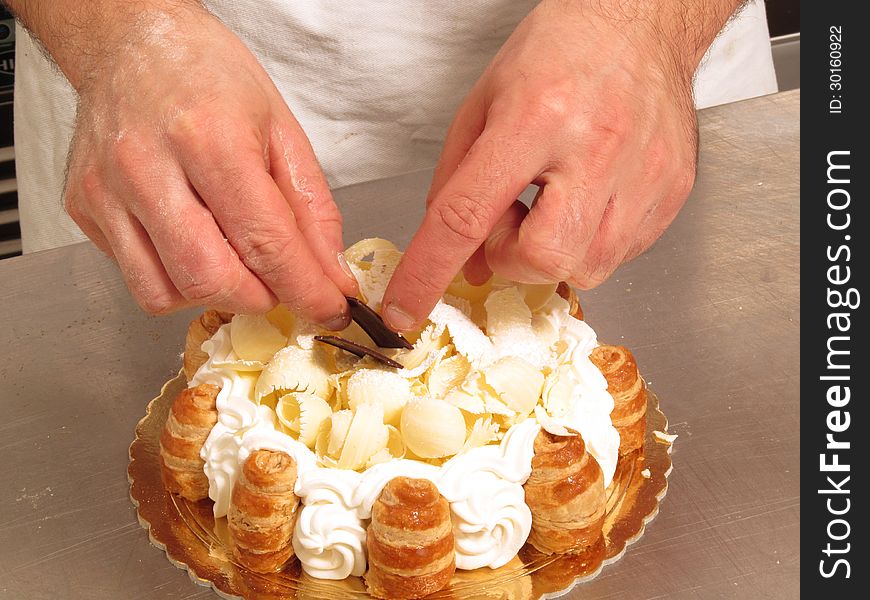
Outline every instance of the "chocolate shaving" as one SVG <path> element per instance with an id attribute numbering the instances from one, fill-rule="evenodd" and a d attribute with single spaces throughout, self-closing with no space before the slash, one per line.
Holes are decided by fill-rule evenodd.
<path id="1" fill-rule="evenodd" d="M 355 298 L 351 297 L 346 297 L 348 303 L 350 307 L 351 315 L 352 319 L 361 327 L 377 346 L 383 348 L 399 348 L 412 349 L 413 345 L 400 335 L 387 327 L 379 314 L 362 302 Z"/>
<path id="2" fill-rule="evenodd" d="M 379 352 L 373 349 L 361 345 L 337 336 L 326 336 L 316 335 L 314 340 L 339 348 L 360 357 L 369 356 L 378 361 L 388 366 L 399 369 L 404 369 L 403 365 Z"/>

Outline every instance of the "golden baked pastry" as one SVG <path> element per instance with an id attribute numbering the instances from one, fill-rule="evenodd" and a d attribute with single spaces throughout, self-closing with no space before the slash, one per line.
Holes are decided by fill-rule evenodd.
<path id="1" fill-rule="evenodd" d="M 524 486 L 526 502 L 532 513 L 532 528 L 528 541 L 540 551 L 546 554 L 582 551 L 596 542 L 601 535 L 606 503 L 603 473 L 596 460 L 586 450 L 585 444 L 581 436 L 556 436 L 542 429 L 535 440 L 531 474 Z"/>
<path id="2" fill-rule="evenodd" d="M 232 318 L 232 313 L 224 312 L 210 309 L 202 313 L 198 318 L 193 320 L 189 325 L 186 338 L 183 359 L 183 367 L 186 378 L 189 382 L 201 365 L 208 359 L 208 355 L 201 349 L 202 343 L 212 337 L 221 326 L 229 322 Z"/>
<path id="3" fill-rule="evenodd" d="M 294 492 L 297 475 L 296 461 L 285 452 L 261 449 L 255 451 L 245 460 L 238 480 L 234 486 L 227 518 L 234 555 L 242 565 L 255 572 L 267 573 L 279 570 L 293 555 L 292 537 L 297 507 L 299 502 Z"/>
<path id="4" fill-rule="evenodd" d="M 608 384 L 608 391 L 614 399 L 614 408 L 611 414 L 612 423 L 620 435 L 619 455 L 624 455 L 643 446 L 645 434 L 647 396 L 645 387 L 632 354 L 627 348 L 620 346 L 603 345 L 594 349 L 589 357 L 604 375 Z"/>
<path id="5" fill-rule="evenodd" d="M 579 320 L 583 320 L 584 314 L 579 302 L 579 299 L 573 289 L 565 282 L 560 282 L 555 290 L 557 294 L 569 303 L 569 314 L 573 317 Z"/>
<path id="6" fill-rule="evenodd" d="M 454 539 L 448 501 L 438 492 L 434 484 L 428 480 L 396 477 L 387 484 L 373 507 L 371 524 L 368 529 L 367 542 L 369 569 L 365 576 L 368 591 L 377 598 L 403 599 L 419 598 L 444 588 L 449 582 L 455 571 Z"/>
<path id="7" fill-rule="evenodd" d="M 166 490 L 193 501 L 201 500 L 208 496 L 208 480 L 203 470 L 204 462 L 200 457 L 200 451 L 212 428 L 219 419 L 215 401 L 220 388 L 210 384 L 204 384 L 185 389 L 174 399 L 159 441 L 161 473 Z"/>

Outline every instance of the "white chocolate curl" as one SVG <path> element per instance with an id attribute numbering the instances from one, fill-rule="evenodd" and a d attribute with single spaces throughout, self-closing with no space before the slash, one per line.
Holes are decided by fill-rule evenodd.
<path id="1" fill-rule="evenodd" d="M 241 360 L 250 361 L 256 361 L 264 364 L 270 361 L 277 351 L 284 347 L 287 343 L 287 337 L 279 330 L 263 315 L 235 315 L 230 324 L 230 336 L 233 348 L 236 354 Z"/>
<path id="2" fill-rule="evenodd" d="M 323 423 L 330 418 L 332 411 L 329 405 L 320 397 L 308 392 L 292 392 L 279 398 L 276 408 L 276 412 L 278 420 L 288 433 L 310 448 L 313 448 L 318 434 Z"/>
<path id="3" fill-rule="evenodd" d="M 437 458 L 453 455 L 461 449 L 466 439 L 466 426 L 464 417 L 458 408 L 444 401 L 427 398 L 420 398 L 406 405 L 401 417 L 401 433 L 407 447 L 416 455 L 422 458 Z"/>
<path id="4" fill-rule="evenodd" d="M 328 359 L 324 351 L 318 345 L 308 350 L 298 346 L 288 346 L 278 351 L 263 371 L 259 379 L 255 390 L 257 401 L 261 401 L 272 393 L 282 394 L 297 391 L 307 391 L 327 400 L 332 391 L 329 381 L 330 371 L 328 367 Z"/>
<path id="5" fill-rule="evenodd" d="M 384 423 L 398 425 L 402 411 L 407 403 L 412 398 L 411 381 L 394 372 L 378 369 L 371 369 L 363 368 L 352 374 L 346 384 L 349 409 L 356 410 L 361 404 L 378 405 L 382 408 Z"/>
<path id="6" fill-rule="evenodd" d="M 540 398 L 544 382 L 544 376 L 541 371 L 523 359 L 512 356 L 506 356 L 485 368 L 484 373 L 485 382 L 498 394 L 498 398 L 511 410 L 522 415 L 527 415 L 532 411 Z"/>
<path id="7" fill-rule="evenodd" d="M 383 411 L 379 405 L 362 404 L 352 411 L 348 409 L 333 413 L 329 426 L 321 429 L 315 447 L 320 460 L 325 466 L 354 470 L 365 468 L 378 453 L 387 448 L 390 440 L 390 426 L 383 424 Z"/>

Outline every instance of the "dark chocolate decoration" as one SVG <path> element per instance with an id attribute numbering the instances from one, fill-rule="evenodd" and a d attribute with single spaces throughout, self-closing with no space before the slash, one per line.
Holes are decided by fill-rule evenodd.
<path id="1" fill-rule="evenodd" d="M 403 365 L 375 350 L 361 345 L 337 336 L 326 336 L 316 335 L 314 340 L 339 348 L 360 357 L 369 356 L 378 361 L 388 366 L 399 369 L 404 368 Z"/>
<path id="2" fill-rule="evenodd" d="M 358 299 L 351 297 L 346 297 L 348 303 L 350 308 L 352 318 L 366 333 L 378 347 L 387 348 L 399 348 L 412 349 L 413 345 L 400 335 L 387 327 L 379 314 Z"/>

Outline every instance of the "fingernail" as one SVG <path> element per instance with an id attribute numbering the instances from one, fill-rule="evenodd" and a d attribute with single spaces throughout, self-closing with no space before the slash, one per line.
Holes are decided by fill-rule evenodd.
<path id="1" fill-rule="evenodd" d="M 355 277 L 349 266 L 343 253 L 339 252 L 337 256 L 338 263 L 343 272 L 352 280 L 356 281 Z"/>
<path id="2" fill-rule="evenodd" d="M 391 303 L 384 310 L 382 315 L 387 325 L 398 331 L 406 331 L 412 329 L 417 321 L 409 314 L 396 305 Z"/>
<path id="3" fill-rule="evenodd" d="M 345 315 L 340 315 L 323 324 L 324 327 L 330 331 L 341 331 L 348 327 L 350 320 L 349 316 Z"/>

